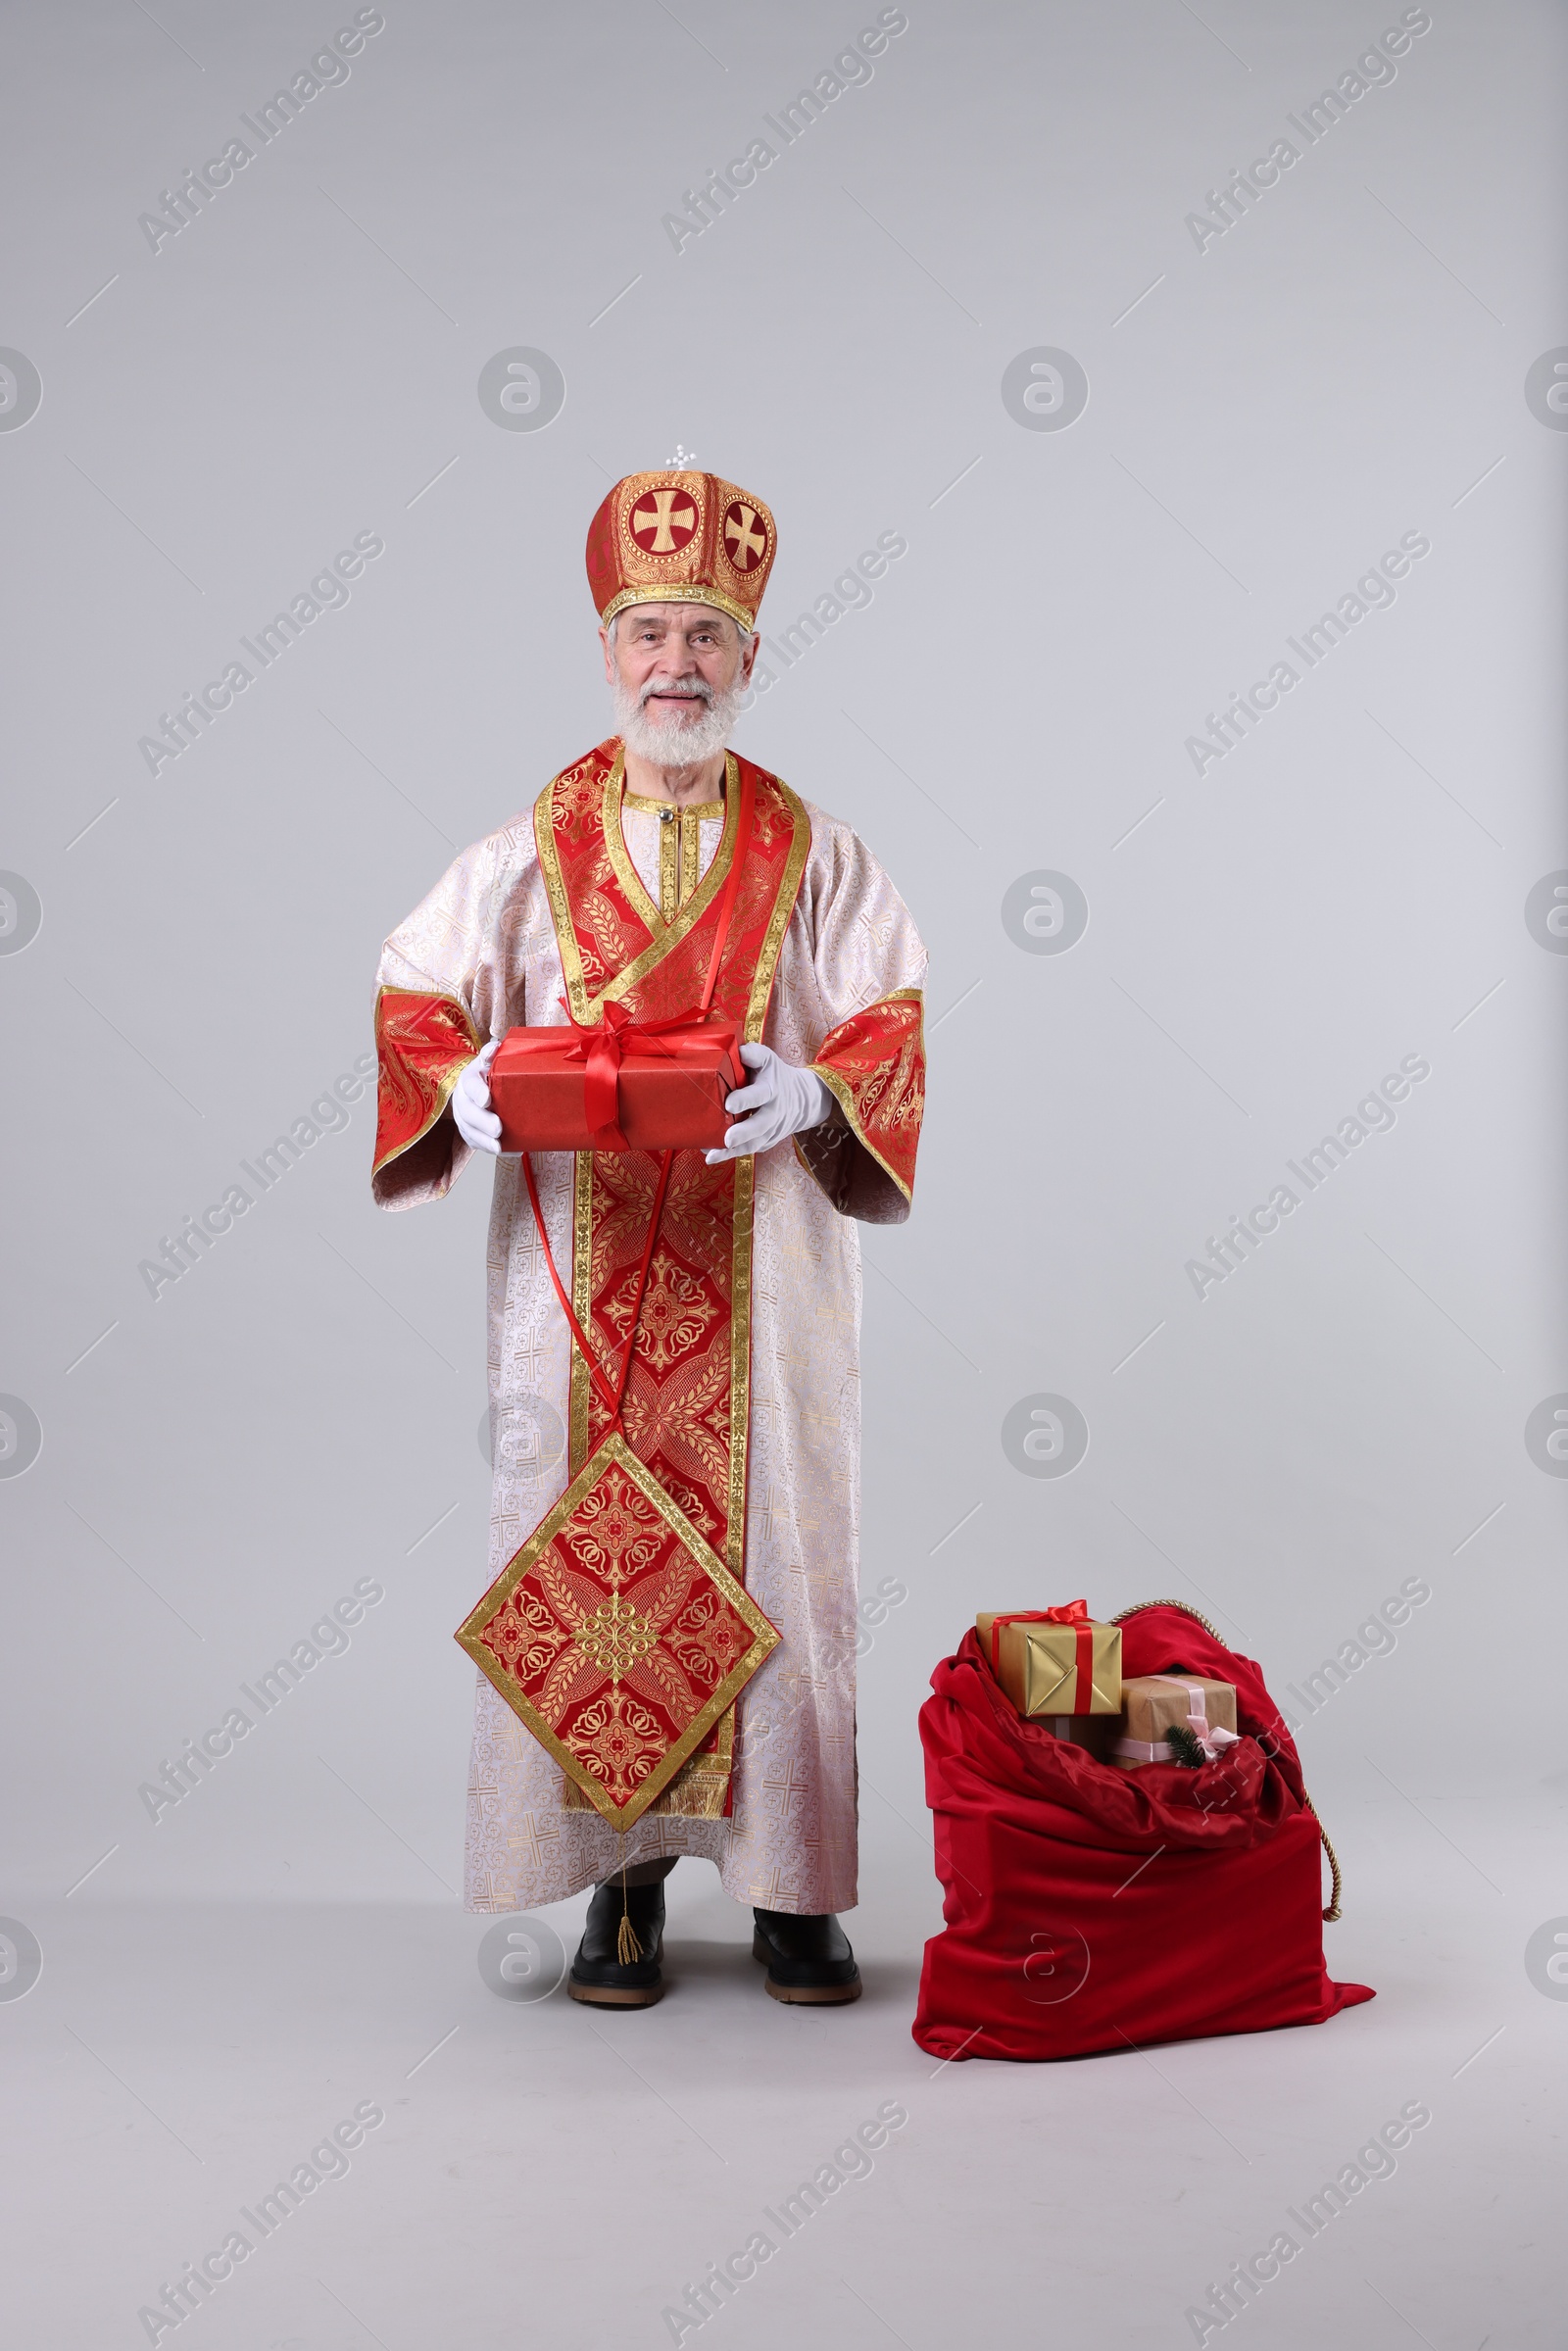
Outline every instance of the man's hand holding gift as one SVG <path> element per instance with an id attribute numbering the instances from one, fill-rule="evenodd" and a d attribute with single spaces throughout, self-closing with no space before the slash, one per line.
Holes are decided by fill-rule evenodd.
<path id="1" fill-rule="evenodd" d="M 706 1152 L 707 1164 L 715 1165 L 768 1150 L 797 1134 L 823 1124 L 838 1107 L 830 1089 L 815 1072 L 784 1061 L 773 1050 L 760 1043 L 740 1045 L 740 1056 L 748 1070 L 757 1073 L 752 1084 L 727 1095 L 725 1106 L 728 1112 L 749 1114 L 726 1130 L 723 1148 Z"/>

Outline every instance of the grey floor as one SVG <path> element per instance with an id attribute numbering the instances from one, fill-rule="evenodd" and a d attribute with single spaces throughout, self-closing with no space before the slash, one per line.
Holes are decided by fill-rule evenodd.
<path id="1" fill-rule="evenodd" d="M 45 1960 L 31 1991 L 0 2007 L 7 2087 L 7 2342 L 108 2351 L 154 2337 L 140 2311 L 238 2228 L 254 2248 L 192 2316 L 155 2335 L 243 2351 L 625 2346 L 710 2339 L 776 2351 L 808 2341 L 858 2351 L 942 2351 L 958 2341 L 1171 2347 L 1199 2339 L 1187 2310 L 1284 2229 L 1301 2206 L 1407 2104 L 1431 2110 L 1402 2152 L 1221 2331 L 1260 2346 L 1544 2351 L 1564 2341 L 1559 2280 L 1561 2058 L 1568 2009 L 1524 1963 L 1529 1935 L 1564 1903 L 1559 1790 L 1545 1788 L 1535 1806 L 1446 1802 L 1425 1823 L 1394 1796 L 1337 1820 L 1349 1869 L 1348 1917 L 1327 1933 L 1333 1973 L 1376 1984 L 1379 1998 L 1321 2027 L 1045 2067 L 931 2062 L 909 2038 L 920 1943 L 937 1919 L 914 1826 L 868 1816 L 862 1906 L 853 1917 L 866 1997 L 850 2010 L 805 2013 L 769 2001 L 749 1952 L 749 1924 L 703 1863 L 685 1862 L 671 1879 L 667 1998 L 652 2012 L 621 2016 L 496 1994 L 477 1965 L 488 1923 L 433 1904 L 122 1905 L 83 1890 L 28 1916 Z M 357 2109 L 386 2118 L 263 2239 L 247 2216 Z M 702 2325 L 663 2315 L 759 2230 L 775 2250 Z M 785 2236 L 779 2208 L 839 2150 L 844 2183 Z M 569 1950 L 583 1900 L 540 1914 Z M 888 2136 L 867 2163 L 850 2141 L 880 2116 Z"/>

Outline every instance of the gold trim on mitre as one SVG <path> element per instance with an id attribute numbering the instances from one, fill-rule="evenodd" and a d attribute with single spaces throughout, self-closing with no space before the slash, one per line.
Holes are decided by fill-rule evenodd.
<path id="1" fill-rule="evenodd" d="M 695 585 L 669 589 L 641 587 L 622 590 L 601 612 L 601 624 L 607 628 L 621 612 L 635 606 L 652 605 L 698 604 L 718 609 L 732 618 L 748 635 L 757 633 L 757 617 L 736 600 L 715 589 Z"/>

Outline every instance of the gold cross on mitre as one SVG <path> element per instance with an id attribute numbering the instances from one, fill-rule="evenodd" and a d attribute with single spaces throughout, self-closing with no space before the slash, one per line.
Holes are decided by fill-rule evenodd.
<path id="1" fill-rule="evenodd" d="M 676 506 L 682 494 L 666 487 L 647 494 L 638 504 L 630 516 L 630 527 L 634 536 L 648 544 L 650 552 L 664 553 L 676 550 L 692 532 L 697 521 L 696 509 L 688 503 Z"/>
<path id="2" fill-rule="evenodd" d="M 736 568 L 743 571 L 749 568 L 754 559 L 760 558 L 765 551 L 766 539 L 760 529 L 754 527 L 758 520 L 756 510 L 738 501 L 728 512 L 725 522 L 725 534 L 731 545 L 731 557 Z"/>

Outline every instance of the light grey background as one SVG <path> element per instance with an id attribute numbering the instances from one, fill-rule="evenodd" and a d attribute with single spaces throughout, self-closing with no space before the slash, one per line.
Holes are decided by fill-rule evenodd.
<path id="1" fill-rule="evenodd" d="M 1380 2036 L 1423 2020 L 1455 2065 L 1512 2017 L 1520 2052 L 1559 2012 L 1524 1972 L 1527 1938 L 1568 1899 L 1531 1859 L 1563 1794 L 1561 1736 L 1529 1669 L 1561 1636 L 1565 1488 L 1527 1452 L 1525 1427 L 1567 1390 L 1560 1202 L 1564 961 L 1526 928 L 1542 877 L 1568 864 L 1561 812 L 1564 439 L 1526 405 L 1525 378 L 1566 337 L 1559 138 L 1565 24 L 1547 5 L 1443 3 L 1396 70 L 1308 148 L 1285 121 L 1350 68 L 1397 9 L 913 4 L 872 75 L 677 254 L 662 220 L 875 18 L 686 0 L 564 12 L 403 0 L 331 87 L 155 255 L 137 219 L 311 59 L 339 19 L 299 6 L 12 7 L 6 24 L 12 243 L 0 340 L 36 366 L 42 404 L 1 448 L 11 692 L 0 864 L 31 885 L 38 935 L 1 968 L 8 1214 L 1 1381 L 38 1416 L 41 1454 L 5 1480 L 7 1909 L 38 1929 L 45 1973 L 24 2009 L 47 2077 L 71 2031 L 156 2109 L 158 2068 L 186 2064 L 177 1953 L 293 1946 L 182 1905 L 295 1904 L 322 1954 L 431 1935 L 484 2027 L 540 2031 L 569 2111 L 589 2045 L 561 2004 L 492 2002 L 475 1978 L 458 1878 L 472 1671 L 450 1637 L 483 1582 L 485 1179 L 393 1220 L 369 1200 L 367 1100 L 155 1301 L 139 1266 L 366 1053 L 379 941 L 456 850 L 606 731 L 581 545 L 618 474 L 691 452 L 772 506 L 782 548 L 763 610 L 771 634 L 826 592 L 880 532 L 908 540 L 879 584 L 757 702 L 738 744 L 874 845 L 932 950 L 930 1100 L 913 1221 L 866 1236 L 864 1587 L 906 1585 L 861 1663 L 862 1950 L 885 1949 L 888 2052 L 905 2038 L 918 1943 L 938 1924 L 914 1718 L 930 1670 L 980 1608 L 1176 1596 L 1209 1613 L 1285 1697 L 1406 1579 L 1431 1587 L 1392 1654 L 1371 1659 L 1301 1735 L 1309 1781 L 1348 1873 L 1330 1964 L 1383 1996 L 1348 2020 L 1215 2063 L 1373 2053 L 1343 2081 L 1282 2170 L 1274 2211 L 1381 2120 Z M 357 534 L 386 542 L 341 610 L 328 612 L 155 778 L 137 744 Z M 1258 1252 L 1201 1299 L 1183 1268 L 1408 1054 L 1432 1073 Z M 267 1721 L 156 1827 L 137 1798 L 361 1578 L 386 1598 Z M 1406 532 L 1432 551 L 1263 721 L 1201 776 L 1185 746 Z M 141 2340 L 133 2305 L 211 2240 L 215 2188 L 187 2169 L 107 2248 L 84 2306 L 100 2341 Z M 550 2340 L 662 2339 L 658 2307 L 700 2261 L 745 2239 L 655 2215 L 679 2251 L 599 2267 L 591 2236 Z M 889 2254 L 883 2307 L 911 2342 L 950 2339 L 971 2209 L 1014 2209 L 975 2174 L 933 2189 L 952 2259 Z M 949 2070 L 942 2094 L 1003 2098 L 973 2160 L 1037 2161 L 1066 2100 L 1092 2131 L 1086 2071 Z M 280 2257 L 202 2324 L 214 2341 L 364 2341 Z M 720 2323 L 738 2341 L 889 2339 L 828 2287 L 753 2288 Z M 1176 2238 L 1117 2340 L 1185 2340 L 1181 2310 L 1237 2257 L 1219 2223 Z M 480 408 L 479 371 L 498 351 L 548 353 L 567 386 L 542 431 L 502 431 Z M 1078 1406 L 1089 1449 L 1069 1476 L 1020 1477 L 1003 1453 L 1009 1409 L 1035 1394 Z M 336 2115 L 277 2055 L 279 2113 L 236 2126 L 235 2195 Z M 1248 2315 L 1263 2341 L 1381 2342 L 1379 2306 L 1356 2287 Z M 1089 404 L 1067 430 L 1024 430 L 1001 380 L 1021 353 L 1070 353 Z M 1024 953 L 1002 913 L 1011 884 L 1064 873 L 1090 920 L 1062 955 Z M 1527 2126 L 1454 2131 L 1439 2237 L 1485 2199 L 1485 2171 Z M 1200 252 L 1207 190 L 1292 136 L 1300 160 Z M 1403 2304 L 1444 2351 L 1474 2351 L 1440 2266 L 1409 2259 Z M 353 1983 L 306 1971 L 276 2014 L 312 2048 Z M 132 1947 L 148 1995 L 121 2021 L 147 2035 L 141 2072 L 93 2006 Z M 758 2196 L 860 2117 L 851 2087 L 759 2174 Z M 428 2140 L 409 2122 L 416 2169 L 461 2159 L 469 2105 Z M 996 2324 L 1013 2327 L 1032 2301 L 1027 2263 L 1003 2256 Z M 659 2135 L 651 2100 L 629 2121 L 605 2082 L 602 2126 L 624 2148 Z M 1203 2126 L 1146 2076 L 1167 2150 Z M 739 1918 L 713 1892 L 675 1892 L 734 1943 Z M 403 2309 L 380 2275 L 375 2338 L 402 2348 Z M 129 2096 L 106 2122 L 104 2159 L 131 2161 Z M 725 2079 L 758 2082 L 750 2007 Z"/>

